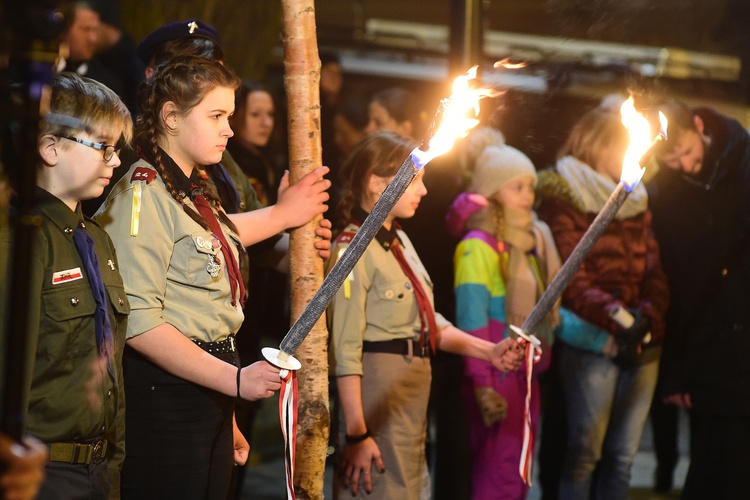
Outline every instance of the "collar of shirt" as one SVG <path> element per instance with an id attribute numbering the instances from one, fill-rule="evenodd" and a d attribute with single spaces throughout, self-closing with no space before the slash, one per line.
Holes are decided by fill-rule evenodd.
<path id="1" fill-rule="evenodd" d="M 192 189 L 192 185 L 201 185 L 199 167 L 193 169 L 190 177 L 187 177 L 182 170 L 166 152 L 160 148 L 165 171 L 170 178 L 174 187 L 185 196 L 189 196 Z M 140 157 L 155 166 L 155 162 L 151 159 L 145 149 L 139 146 L 137 150 Z"/>
<path id="2" fill-rule="evenodd" d="M 395 221 L 393 221 L 390 231 L 383 226 L 381 227 L 375 236 L 375 240 L 387 251 L 389 250 L 394 240 L 397 239 L 403 248 L 403 243 L 399 237 L 397 231 L 401 229 L 401 226 Z M 352 220 L 360 227 L 369 214 L 369 213 L 364 210 L 360 207 L 355 207 L 352 213 Z"/>
<path id="3" fill-rule="evenodd" d="M 58 198 L 42 188 L 36 188 L 36 207 L 41 212 L 65 235 L 68 240 L 73 241 L 73 231 L 84 222 L 84 218 L 80 202 L 76 207 L 76 211 L 71 211 L 69 207 Z"/>

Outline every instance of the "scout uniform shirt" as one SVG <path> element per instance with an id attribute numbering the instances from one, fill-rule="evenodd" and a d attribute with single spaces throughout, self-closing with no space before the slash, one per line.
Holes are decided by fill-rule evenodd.
<path id="1" fill-rule="evenodd" d="M 237 331 L 244 317 L 241 307 L 232 305 L 232 296 L 226 266 L 218 238 L 195 222 L 184 210 L 182 205 L 173 198 L 155 169 L 145 159 L 132 164 L 127 174 L 117 183 L 96 217 L 112 238 L 122 261 L 128 263 L 121 271 L 132 310 L 128 326 L 127 337 L 131 338 L 165 323 L 172 325 L 188 338 L 209 342 L 222 340 Z M 186 193 L 183 203 L 198 213 L 195 206 L 189 198 L 190 186 L 198 181 L 198 171 L 194 169 L 193 178 L 188 179 L 166 153 L 162 154 L 175 188 Z M 222 228 L 235 259 L 238 254 L 239 237 L 222 223 Z M 135 232 L 133 222 L 137 216 L 139 221 Z"/>
<path id="2" fill-rule="evenodd" d="M 124 393 L 122 381 L 122 354 L 129 308 L 112 242 L 96 222 L 82 215 L 80 203 L 74 212 L 58 198 L 39 188 L 37 192 L 37 204 L 42 226 L 35 232 L 31 259 L 28 336 L 28 350 L 30 357 L 27 374 L 28 412 L 25 431 L 48 443 L 86 441 L 106 436 L 109 442 L 108 456 L 110 469 L 123 459 L 122 426 L 124 419 Z M 119 383 L 115 384 L 105 368 L 98 366 L 99 355 L 95 330 L 95 301 L 82 260 L 74 244 L 73 233 L 82 223 L 93 240 L 101 277 L 109 300 L 108 312 L 112 329 L 114 372 Z M 10 307 L 6 261 L 12 243 L 6 227 L 0 234 L 0 280 L 1 286 L 0 317 L 7 318 L 5 308 Z"/>
<path id="3" fill-rule="evenodd" d="M 391 231 L 381 228 L 335 296 L 329 311 L 329 323 L 331 334 L 331 351 L 332 371 L 335 376 L 362 375 L 362 341 L 374 342 L 398 339 L 410 339 L 419 340 L 421 326 L 417 302 L 410 281 L 389 249 L 391 241 L 397 236 L 401 243 L 406 260 L 428 294 L 432 305 L 432 282 L 406 234 L 394 224 Z M 329 270 L 346 249 L 359 228 L 358 224 L 350 223 L 336 241 L 328 265 Z M 438 331 L 451 324 L 436 311 L 435 315 Z M 367 214 L 360 209 L 354 215 L 362 221 Z M 437 332 L 428 332 L 433 336 Z"/>

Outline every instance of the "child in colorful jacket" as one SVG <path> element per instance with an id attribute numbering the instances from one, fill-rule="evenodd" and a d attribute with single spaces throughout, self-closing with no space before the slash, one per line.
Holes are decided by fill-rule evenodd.
<path id="1" fill-rule="evenodd" d="M 458 196 L 447 218 L 449 231 L 464 235 L 454 254 L 456 310 L 457 326 L 466 332 L 494 343 L 509 336 L 509 325 L 521 326 L 561 264 L 549 228 L 536 218 L 532 209 L 537 178 L 534 165 L 523 153 L 507 145 L 487 146 L 476 160 L 470 191 Z M 529 488 L 519 474 L 525 417 L 526 373 L 524 367 L 515 373 L 501 373 L 485 361 L 465 357 L 466 395 L 470 423 L 471 445 L 474 461 L 472 471 L 473 499 L 524 499 Z M 540 411 L 538 376 L 549 365 L 549 352 L 558 315 L 556 308 L 534 333 L 542 342 L 542 358 L 534 367 L 530 410 L 532 431 L 535 436 Z"/>

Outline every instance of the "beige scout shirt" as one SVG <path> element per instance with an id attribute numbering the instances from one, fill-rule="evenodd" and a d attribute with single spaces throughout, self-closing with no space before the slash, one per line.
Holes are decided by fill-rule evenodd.
<path id="1" fill-rule="evenodd" d="M 223 256 L 215 238 L 187 215 L 180 204 L 170 195 L 158 173 L 151 183 L 140 181 L 142 187 L 139 230 L 137 236 L 131 236 L 131 216 L 133 209 L 133 171 L 139 167 L 154 168 L 142 160 L 132 165 L 127 174 L 116 184 L 96 218 L 109 234 L 115 245 L 121 264 L 120 270 L 131 306 L 127 338 L 134 337 L 166 322 L 176 328 L 188 338 L 211 342 L 222 340 L 239 329 L 244 317 L 242 309 L 232 305 L 230 286 Z M 212 277 L 208 269 L 209 260 L 213 262 L 214 255 L 218 255 L 222 263 L 217 277 Z M 238 236 L 222 223 L 222 229 L 231 246 L 239 242 Z M 185 203 L 197 210 L 187 197 Z M 232 248 L 232 253 L 237 257 L 237 248 Z"/>
<path id="2" fill-rule="evenodd" d="M 419 339 L 421 325 L 418 313 L 418 305 L 408 277 L 404 273 L 393 254 L 386 248 L 392 240 L 382 227 L 333 299 L 329 313 L 329 322 L 331 337 L 331 369 L 334 376 L 362 375 L 362 341 L 385 341 L 395 339 Z M 431 292 L 433 288 L 432 281 L 405 233 L 398 229 L 397 234 L 402 243 L 405 256 L 415 274 L 420 280 L 424 289 L 430 293 L 430 299 L 434 306 Z M 349 244 L 350 238 L 340 237 L 336 242 L 328 265 L 329 269 L 342 254 Z M 435 313 L 437 325 L 439 330 L 451 325 L 441 314 Z M 350 223 L 345 229 L 345 233 L 356 233 L 358 226 Z"/>

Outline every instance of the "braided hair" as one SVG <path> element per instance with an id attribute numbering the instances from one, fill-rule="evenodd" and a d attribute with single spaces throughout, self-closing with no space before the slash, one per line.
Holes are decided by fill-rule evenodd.
<path id="1" fill-rule="evenodd" d="M 338 206 L 338 223 L 336 231 L 340 232 L 349 223 L 353 209 L 361 205 L 362 201 L 367 197 L 369 180 L 371 175 L 386 178 L 394 176 L 402 164 L 414 147 L 408 139 L 393 132 L 384 131 L 371 134 L 361 141 L 343 165 L 340 174 L 343 190 L 342 196 Z"/>
<path id="2" fill-rule="evenodd" d="M 138 119 L 135 134 L 136 142 L 142 149 L 160 175 L 172 197 L 182 205 L 185 212 L 204 229 L 210 230 L 209 225 L 200 214 L 184 203 L 185 193 L 179 193 L 165 166 L 163 152 L 159 146 L 159 138 L 169 133 L 161 115 L 161 110 L 167 102 L 172 102 L 182 116 L 187 115 L 200 103 L 209 92 L 219 87 L 225 87 L 235 91 L 241 82 L 230 68 L 216 61 L 192 56 L 181 56 L 157 67 L 152 77 L 143 82 L 139 89 L 139 104 L 142 114 Z M 236 233 L 237 228 L 220 208 L 220 200 L 209 188 L 205 180 L 201 176 L 200 186 L 206 199 L 219 213 L 219 219 Z"/>

